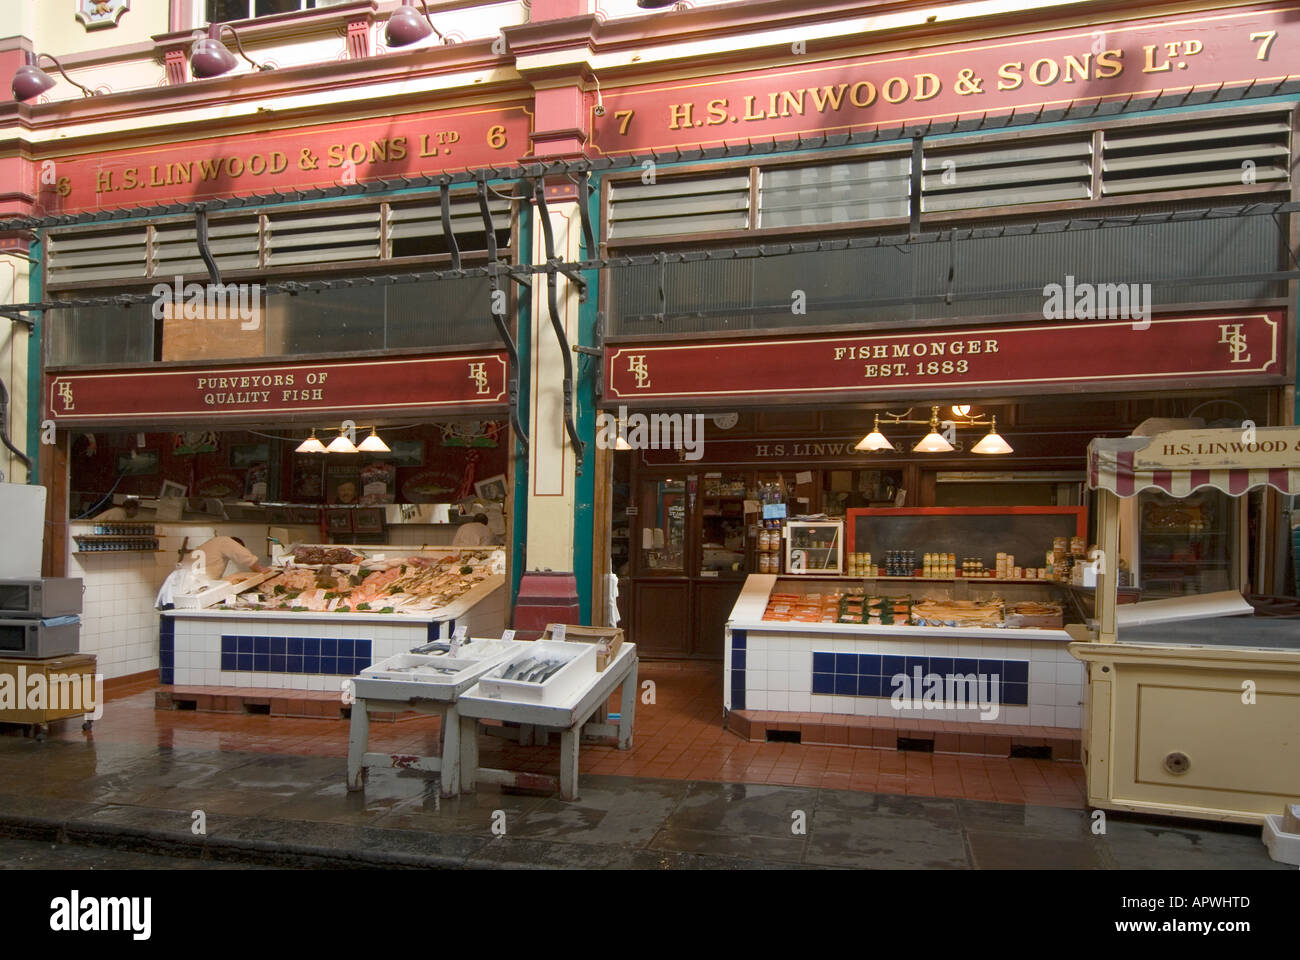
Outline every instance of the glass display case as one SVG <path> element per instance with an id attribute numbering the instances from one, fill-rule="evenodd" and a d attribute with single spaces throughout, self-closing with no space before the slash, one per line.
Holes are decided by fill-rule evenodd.
<path id="1" fill-rule="evenodd" d="M 1205 489 L 1178 499 L 1158 492 L 1143 492 L 1139 498 L 1140 552 L 1139 567 L 1143 599 L 1205 593 L 1238 588 L 1233 559 L 1237 525 L 1237 503 L 1218 490 Z"/>
<path id="2" fill-rule="evenodd" d="M 806 521 L 790 520 L 785 523 L 785 571 L 788 575 L 811 574 L 841 574 L 843 570 L 844 536 L 844 521 Z"/>

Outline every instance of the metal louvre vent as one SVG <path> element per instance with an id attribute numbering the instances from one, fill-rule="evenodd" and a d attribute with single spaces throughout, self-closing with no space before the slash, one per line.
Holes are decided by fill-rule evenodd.
<path id="1" fill-rule="evenodd" d="M 765 170 L 760 175 L 759 200 L 760 227 L 779 227 L 907 217 L 909 208 L 911 157 L 905 155 L 846 163 Z"/>
<path id="2" fill-rule="evenodd" d="M 446 246 L 437 197 L 417 203 L 391 204 L 388 214 L 388 235 L 394 257 L 444 252 Z M 449 206 L 452 228 L 461 252 L 486 250 L 483 220 L 476 197 L 455 199 L 454 194 Z M 488 204 L 499 246 L 507 244 L 511 227 L 511 204 L 509 200 L 490 196 Z"/>
<path id="3" fill-rule="evenodd" d="M 276 267 L 290 265 L 378 259 L 381 255 L 380 232 L 380 206 L 333 210 L 327 209 L 267 214 L 264 240 L 267 250 L 266 267 Z"/>
<path id="4" fill-rule="evenodd" d="M 1237 118 L 1221 118 L 1211 122 L 1167 124 L 1103 134 L 1102 189 L 1104 195 L 1148 193 L 1253 183 L 1284 182 L 1288 179 L 1290 147 L 1290 126 L 1286 114 L 1259 114 Z"/>
<path id="5" fill-rule="evenodd" d="M 48 234 L 47 279 L 48 283 L 70 283 L 127 279 L 138 279 L 145 276 L 148 266 L 148 227 L 142 224 L 129 227 Z"/>
<path id="6" fill-rule="evenodd" d="M 209 247 L 218 266 L 223 272 L 229 270 L 254 269 L 259 266 L 259 219 L 255 216 L 209 221 Z M 206 272 L 206 266 L 198 254 L 196 229 L 193 220 L 158 224 L 154 229 L 153 246 L 153 276 L 166 277 Z"/>
<path id="7" fill-rule="evenodd" d="M 1015 143 L 970 150 L 936 150 L 925 154 L 922 198 L 922 210 L 933 212 L 1088 199 L 1091 195 L 1092 151 L 1090 139 L 1082 139 L 1030 146 Z"/>
<path id="8" fill-rule="evenodd" d="M 706 179 L 665 181 L 649 184 L 634 182 L 613 184 L 610 193 L 608 238 L 614 241 L 640 238 L 667 237 L 730 230 L 742 230 L 749 226 L 749 174 Z"/>

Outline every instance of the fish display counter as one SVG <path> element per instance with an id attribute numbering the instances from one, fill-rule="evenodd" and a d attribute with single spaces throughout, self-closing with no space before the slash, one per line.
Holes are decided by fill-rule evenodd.
<path id="1" fill-rule="evenodd" d="M 1055 599 L 1053 583 L 926 582 L 923 578 L 782 577 L 762 574 L 749 576 L 726 624 L 724 706 L 727 711 L 773 711 L 853 717 L 921 717 L 932 720 L 1059 728 L 1080 729 L 1083 670 L 1066 648 L 1071 638 L 1062 627 L 1064 608 Z"/>
<path id="2" fill-rule="evenodd" d="M 508 614 L 503 548 L 359 546 L 305 545 L 277 558 L 271 572 L 239 573 L 175 595 L 176 608 L 162 612 L 160 627 L 160 676 L 163 684 L 331 691 L 373 664 L 436 640 L 450 639 L 461 626 L 474 636 L 500 636 Z"/>

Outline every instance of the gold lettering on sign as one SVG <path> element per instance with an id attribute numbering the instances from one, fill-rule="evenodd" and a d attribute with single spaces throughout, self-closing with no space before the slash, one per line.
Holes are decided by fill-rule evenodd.
<path id="1" fill-rule="evenodd" d="M 469 364 L 469 378 L 476 383 L 476 394 L 486 394 L 490 392 L 488 386 L 488 376 L 486 372 L 486 362 L 473 362 Z"/>
<path id="2" fill-rule="evenodd" d="M 643 389 L 650 386 L 650 378 L 645 355 L 631 355 L 629 358 L 629 365 L 627 369 L 636 379 L 636 385 L 637 389 Z"/>
<path id="3" fill-rule="evenodd" d="M 1247 336 L 1242 332 L 1242 324 L 1218 324 L 1221 334 L 1218 343 L 1228 346 L 1231 356 L 1231 363 L 1245 363 L 1251 360 L 1250 354 L 1246 352 L 1248 348 Z"/>
<path id="4" fill-rule="evenodd" d="M 57 393 L 65 411 L 75 410 L 72 384 L 67 381 L 60 381 L 58 385 Z"/>

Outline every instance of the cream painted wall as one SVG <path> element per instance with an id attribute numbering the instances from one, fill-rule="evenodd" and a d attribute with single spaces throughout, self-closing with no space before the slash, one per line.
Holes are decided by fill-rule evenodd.
<path id="1" fill-rule="evenodd" d="M 151 36 L 168 32 L 169 0 L 131 0 L 131 8 L 122 15 L 115 27 L 101 27 L 88 31 L 75 16 L 81 0 L 0 0 L 0 9 L 5 11 L 4 24 L 13 23 L 14 19 L 8 16 L 8 7 L 28 7 L 33 33 L 22 33 L 31 38 L 37 51 L 50 53 L 56 56 L 97 52 L 106 48 L 153 42 Z"/>
<path id="2" fill-rule="evenodd" d="M 28 436 L 27 427 L 28 409 L 28 386 L 27 357 L 30 338 L 25 325 L 0 318 L 0 376 L 9 394 L 8 428 L 11 441 L 34 460 L 37 456 L 37 438 Z M 23 257 L 6 254 L 0 256 L 0 303 L 28 302 L 29 262 Z M 6 481 L 27 482 L 27 473 L 20 461 L 0 444 L 0 468 Z"/>
<path id="3" fill-rule="evenodd" d="M 545 275 L 533 280 L 531 344 L 530 458 L 526 546 L 527 570 L 573 571 L 575 457 L 565 429 L 563 393 L 563 356 L 550 320 Z M 578 259 L 581 231 L 577 204 L 568 203 L 549 206 L 557 257 L 570 261 Z M 561 321 L 566 330 L 568 345 L 578 340 L 579 294 L 563 276 L 558 277 L 557 287 Z M 533 246 L 537 262 L 545 262 L 545 244 L 540 222 L 534 226 Z M 578 366 L 573 353 L 575 374 Z"/>

